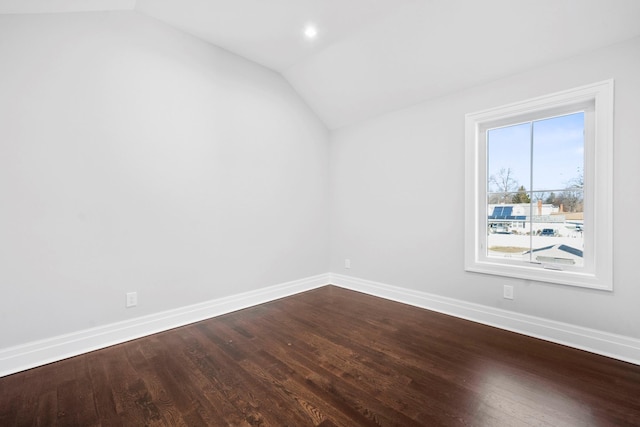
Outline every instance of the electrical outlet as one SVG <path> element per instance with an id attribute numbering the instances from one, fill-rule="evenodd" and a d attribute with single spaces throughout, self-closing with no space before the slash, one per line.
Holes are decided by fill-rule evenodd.
<path id="1" fill-rule="evenodd" d="M 345 259 L 345 267 L 346 269 L 350 269 L 351 267 L 351 263 L 350 259 Z"/>
<path id="2" fill-rule="evenodd" d="M 137 306 L 137 292 L 130 292 L 126 294 L 126 307 L 128 308 Z"/>
<path id="3" fill-rule="evenodd" d="M 503 291 L 503 295 L 505 299 L 508 299 L 513 300 L 514 298 L 513 286 L 508 285 L 504 285 Z"/>

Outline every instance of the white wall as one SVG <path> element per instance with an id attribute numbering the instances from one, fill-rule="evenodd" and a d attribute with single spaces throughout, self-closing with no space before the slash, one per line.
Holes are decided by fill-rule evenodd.
<path id="1" fill-rule="evenodd" d="M 640 232 L 634 221 L 640 209 L 638 160 L 640 156 L 640 103 L 640 39 L 571 59 L 402 110 L 332 133 L 330 145 L 328 131 L 279 75 L 134 12 L 0 16 L 0 349 L 244 292 L 329 271 L 633 337 L 640 337 L 640 274 L 635 266 Z M 602 292 L 467 273 L 463 271 L 464 114 L 609 78 L 616 80 L 614 227 L 614 293 Z M 124 309 L 125 292 L 139 292 L 139 307 Z M 515 301 L 502 299 L 503 284 L 515 285 Z M 344 269 L 344 258 L 351 259 L 352 269 Z M 447 207 L 443 215 L 433 205 Z"/>
<path id="2" fill-rule="evenodd" d="M 640 208 L 640 171 L 637 164 L 640 159 L 640 38 L 625 43 L 457 93 L 431 102 L 427 102 L 333 132 L 331 146 L 331 194 L 332 200 L 331 271 L 360 278 L 585 327 L 636 338 L 640 337 L 640 271 L 638 267 L 640 232 L 636 219 Z M 615 78 L 614 229 L 614 293 L 603 292 L 463 272 L 464 222 L 464 114 L 604 80 Z M 501 298 L 504 284 L 514 285 L 515 300 L 511 301 Z M 351 259 L 352 269 L 344 269 L 344 258 Z"/>
<path id="3" fill-rule="evenodd" d="M 280 75 L 133 12 L 0 16 L 0 348 L 16 345 L 328 272 L 328 132 Z M 125 310 L 125 292 L 138 291 L 139 306 Z"/>

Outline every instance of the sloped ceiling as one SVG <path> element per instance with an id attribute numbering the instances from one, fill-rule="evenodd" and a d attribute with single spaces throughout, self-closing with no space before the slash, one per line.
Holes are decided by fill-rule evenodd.
<path id="1" fill-rule="evenodd" d="M 136 0 L 0 0 L 0 14 L 42 13 L 61 13 L 87 11 L 128 10 L 132 10 L 135 6 Z"/>
<path id="2" fill-rule="evenodd" d="M 66 12 L 92 10 L 136 10 L 281 73 L 331 129 L 355 123 L 374 116 L 540 65 L 635 37 L 640 36 L 640 1 L 634 0 L 205 0 L 0 0 L 0 13 Z M 319 37 L 314 41 L 305 40 L 301 32 L 307 23 L 317 24 Z"/>

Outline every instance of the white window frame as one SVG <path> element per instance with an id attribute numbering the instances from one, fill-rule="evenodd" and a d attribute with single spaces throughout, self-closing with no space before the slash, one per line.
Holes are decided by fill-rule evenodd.
<path id="1" fill-rule="evenodd" d="M 465 120 L 466 145 L 465 150 L 465 271 L 611 291 L 613 287 L 612 191 L 613 171 L 613 79 L 466 115 Z M 487 154 L 486 129 L 569 113 L 579 109 L 585 110 L 584 217 L 585 224 L 584 267 L 552 269 L 542 264 L 488 257 L 486 253 L 487 237 Z"/>

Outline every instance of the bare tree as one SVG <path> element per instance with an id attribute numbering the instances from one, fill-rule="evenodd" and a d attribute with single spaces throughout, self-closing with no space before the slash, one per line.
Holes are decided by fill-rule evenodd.
<path id="1" fill-rule="evenodd" d="M 571 188 L 572 189 L 583 189 L 584 187 L 584 175 L 583 168 L 579 167 L 577 169 L 577 176 L 567 182 L 567 187 Z"/>
<path id="2" fill-rule="evenodd" d="M 511 168 L 501 168 L 499 172 L 490 176 L 489 181 L 490 191 L 499 194 L 498 201 L 502 203 L 506 203 L 510 202 L 511 198 L 510 194 L 514 192 L 518 189 L 518 182 L 513 176 L 514 174 Z"/>
<path id="3" fill-rule="evenodd" d="M 540 191 L 538 192 L 534 192 L 533 194 L 534 200 L 539 201 L 545 201 L 547 198 L 548 197 L 546 192 L 544 191 Z"/>
<path id="4" fill-rule="evenodd" d="M 584 176 L 582 168 L 578 168 L 577 172 L 577 176 L 570 180 L 566 183 L 567 187 L 558 197 L 559 201 L 563 205 L 563 209 L 568 212 L 582 212 L 584 209 Z"/>

